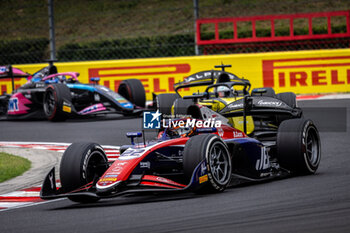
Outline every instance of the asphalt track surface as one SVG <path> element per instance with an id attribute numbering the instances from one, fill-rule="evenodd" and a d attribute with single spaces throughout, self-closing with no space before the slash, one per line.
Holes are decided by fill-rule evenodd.
<path id="1" fill-rule="evenodd" d="M 350 100 L 324 100 L 320 101 L 304 101 L 298 105 L 306 108 L 305 115 L 311 117 L 321 129 L 322 155 L 321 163 L 318 171 L 315 175 L 296 177 L 259 184 L 248 185 L 229 189 L 222 193 L 209 195 L 195 195 L 190 193 L 162 196 L 155 195 L 120 197 L 112 199 L 103 200 L 97 203 L 87 205 L 75 204 L 66 199 L 50 202 L 43 204 L 0 212 L 0 232 L 215 232 L 339 232 L 350 232 Z M 70 120 L 64 123 L 57 123 L 33 121 L 10 122 L 6 121 L 0 122 L 0 141 L 32 141 L 55 142 L 94 141 L 104 144 L 117 145 L 129 142 L 123 135 L 128 131 L 134 131 L 139 128 L 141 119 L 123 119 L 119 117 L 110 117 L 106 119 L 97 119 L 88 121 Z"/>

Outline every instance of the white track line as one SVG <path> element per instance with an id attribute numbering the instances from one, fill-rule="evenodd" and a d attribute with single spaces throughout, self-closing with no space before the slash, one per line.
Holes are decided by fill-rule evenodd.
<path id="1" fill-rule="evenodd" d="M 38 197 L 40 196 L 40 192 L 36 191 L 15 191 L 13 192 L 1 195 L 0 194 L 0 198 L 3 197 Z"/>

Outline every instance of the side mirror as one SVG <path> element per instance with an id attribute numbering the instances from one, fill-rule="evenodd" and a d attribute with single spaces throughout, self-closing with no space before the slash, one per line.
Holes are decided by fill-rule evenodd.
<path id="1" fill-rule="evenodd" d="M 135 145 L 134 140 L 135 137 L 142 137 L 142 132 L 128 132 L 127 131 L 126 136 L 131 139 L 131 144 L 134 145 Z"/>
<path id="2" fill-rule="evenodd" d="M 97 85 L 99 83 L 100 79 L 99 77 L 92 77 L 91 76 L 90 81 L 95 83 Z"/>
<path id="3" fill-rule="evenodd" d="M 196 133 L 212 133 L 217 132 L 217 128 L 213 127 L 211 128 L 198 128 L 196 129 Z"/>
<path id="4" fill-rule="evenodd" d="M 262 94 L 266 93 L 268 91 L 264 88 L 257 88 L 252 91 L 252 95 L 259 94 L 262 96 Z"/>
<path id="5" fill-rule="evenodd" d="M 198 100 L 201 99 L 206 98 L 207 96 L 207 94 L 201 93 L 202 94 L 198 94 L 189 96 L 184 96 L 183 99 L 192 99 L 194 103 L 198 103 Z"/>

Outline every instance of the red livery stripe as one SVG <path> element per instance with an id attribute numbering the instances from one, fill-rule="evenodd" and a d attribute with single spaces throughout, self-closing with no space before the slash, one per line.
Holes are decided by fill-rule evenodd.
<path id="1" fill-rule="evenodd" d="M 181 188 L 181 187 L 185 187 L 187 186 L 173 181 L 169 179 L 157 176 L 150 175 L 146 175 L 141 179 L 144 181 L 148 181 L 153 182 L 160 183 L 173 186 L 177 186 Z"/>
<path id="2" fill-rule="evenodd" d="M 3 202 L 37 202 L 44 201 L 39 197 L 10 197 L 12 196 L 8 197 L 2 197 L 1 195 L 0 199 L 0 203 Z"/>
<path id="3" fill-rule="evenodd" d="M 174 186 L 164 184 L 160 183 L 146 181 L 143 181 L 142 180 L 141 185 L 150 186 L 161 187 L 166 188 L 177 189 L 181 189 L 181 188 Z"/>
<path id="4" fill-rule="evenodd" d="M 42 187 L 34 187 L 30 188 L 23 189 L 20 191 L 34 192 L 40 192 L 41 188 Z"/>

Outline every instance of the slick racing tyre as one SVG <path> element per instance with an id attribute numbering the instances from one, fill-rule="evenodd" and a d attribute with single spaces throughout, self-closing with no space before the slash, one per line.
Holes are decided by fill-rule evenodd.
<path id="1" fill-rule="evenodd" d="M 10 97 L 10 95 L 4 94 L 5 95 L 1 95 L 0 98 L 0 116 L 6 114 L 8 110 L 9 104 L 8 104 Z"/>
<path id="2" fill-rule="evenodd" d="M 192 99 L 185 99 L 179 98 L 175 100 L 174 105 L 174 114 L 177 115 L 187 115 L 188 112 L 187 111 L 189 106 L 193 105 L 194 103 Z"/>
<path id="3" fill-rule="evenodd" d="M 120 84 L 118 89 L 118 93 L 131 102 L 137 106 L 144 108 L 146 103 L 145 90 L 140 80 L 136 79 L 126 79 L 128 80 L 123 80 Z"/>
<path id="4" fill-rule="evenodd" d="M 107 157 L 104 151 L 101 146 L 95 143 L 90 143 L 83 142 L 79 143 L 74 143 L 67 148 L 62 157 L 60 165 L 60 177 L 62 188 L 64 192 L 70 192 L 75 190 L 101 177 L 108 167 L 108 162 Z M 72 196 L 68 197 L 71 201 L 83 203 L 88 203 L 95 202 L 99 200 L 99 198 L 88 196 L 83 195 L 79 196 Z"/>
<path id="5" fill-rule="evenodd" d="M 66 85 L 59 83 L 57 84 L 53 84 L 48 86 L 45 91 L 43 101 L 43 107 L 44 113 L 48 120 L 53 121 L 65 121 L 68 117 L 71 112 L 72 108 L 71 104 L 72 100 L 70 90 Z"/>
<path id="6" fill-rule="evenodd" d="M 318 131 L 316 127 L 311 120 L 307 120 L 303 118 L 298 119 L 292 119 L 283 121 L 280 125 L 278 129 L 277 138 L 277 158 L 281 167 L 285 168 L 291 171 L 292 173 L 302 175 L 311 174 L 315 173 L 319 165 L 321 157 L 321 148 L 320 139 Z"/>
<path id="7" fill-rule="evenodd" d="M 291 92 L 282 92 L 284 93 L 280 93 L 276 95 L 276 98 L 283 101 L 284 102 L 289 106 L 292 108 L 296 108 L 296 97 L 295 93 Z"/>
<path id="8" fill-rule="evenodd" d="M 205 159 L 206 164 L 207 176 L 207 180 L 204 176 L 203 182 L 194 192 L 201 193 L 220 192 L 224 190 L 230 182 L 231 178 L 232 168 L 231 161 L 231 157 L 229 153 L 226 145 L 219 136 L 212 134 L 202 134 L 190 138 L 187 142 L 185 146 L 183 160 L 183 167 L 185 176 L 190 179 L 196 167 Z"/>
<path id="9" fill-rule="evenodd" d="M 160 113 L 167 115 L 171 115 L 171 109 L 175 100 L 181 97 L 178 94 L 174 93 L 167 93 L 165 94 L 161 94 L 157 95 L 156 99 L 157 107 Z"/>

